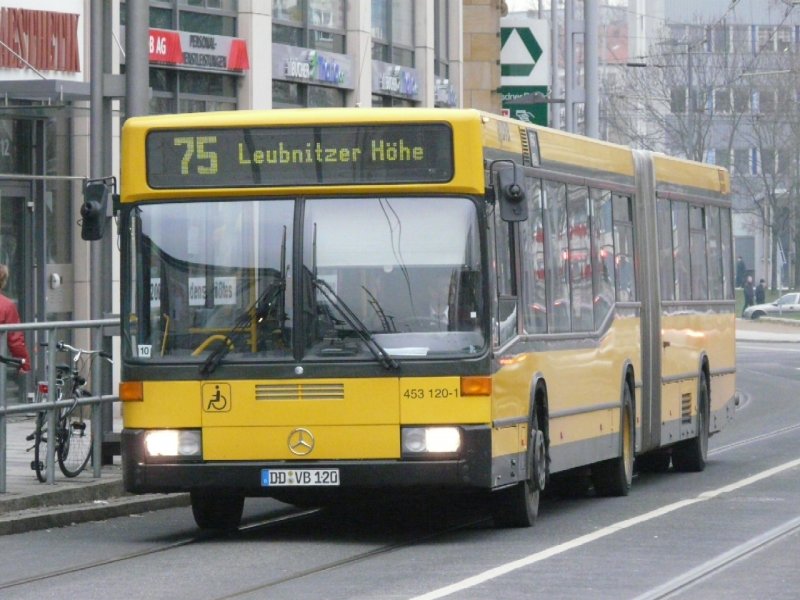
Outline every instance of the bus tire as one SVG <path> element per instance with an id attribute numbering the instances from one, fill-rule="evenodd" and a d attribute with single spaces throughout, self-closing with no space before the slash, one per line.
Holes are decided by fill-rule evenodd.
<path id="1" fill-rule="evenodd" d="M 591 475 L 596 494 L 602 496 L 627 496 L 631 487 L 634 459 L 634 445 L 632 395 L 630 387 L 626 381 L 623 388 L 623 393 L 620 428 L 620 453 L 618 457 L 593 464 L 591 470 Z"/>
<path id="2" fill-rule="evenodd" d="M 244 496 L 222 491 L 192 491 L 190 495 L 192 511 L 197 526 L 204 530 L 232 530 L 237 528 L 240 524 L 243 510 Z"/>
<path id="3" fill-rule="evenodd" d="M 544 432 L 539 428 L 537 412 L 535 406 L 532 410 L 531 421 L 528 431 L 528 445 L 526 455 L 527 468 L 526 472 L 528 476 L 526 480 L 492 493 L 491 503 L 494 522 L 496 527 L 530 527 L 534 525 L 538 514 L 540 495 L 545 486 L 546 478 L 546 452 Z"/>
<path id="4" fill-rule="evenodd" d="M 697 425 L 698 434 L 694 438 L 681 442 L 673 447 L 672 462 L 675 471 L 684 472 L 702 472 L 706 466 L 708 451 L 709 425 L 708 409 L 709 405 L 709 391 L 707 379 L 705 372 L 701 370 L 698 387 L 698 402 Z"/>

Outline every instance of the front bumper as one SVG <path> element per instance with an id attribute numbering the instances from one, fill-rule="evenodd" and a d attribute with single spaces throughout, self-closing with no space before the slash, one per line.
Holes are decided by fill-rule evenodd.
<path id="1" fill-rule="evenodd" d="M 227 489 L 251 496 L 270 495 L 272 489 L 261 486 L 261 469 L 282 468 L 339 468 L 340 484 L 336 489 L 420 488 L 439 489 L 490 488 L 492 471 L 491 430 L 485 426 L 463 427 L 462 448 L 457 458 L 442 460 L 422 460 L 306 461 L 264 461 L 164 462 L 162 458 L 157 462 L 146 462 L 143 444 L 144 430 L 123 430 L 121 437 L 123 478 L 126 491 L 133 493 L 171 493 L 205 489 Z"/>

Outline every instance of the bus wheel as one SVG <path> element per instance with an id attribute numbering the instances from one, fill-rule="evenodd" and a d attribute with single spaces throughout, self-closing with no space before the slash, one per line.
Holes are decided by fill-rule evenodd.
<path id="1" fill-rule="evenodd" d="M 706 464 L 708 451 L 709 425 L 708 421 L 709 391 L 705 372 L 701 371 L 699 379 L 698 392 L 697 436 L 679 443 L 673 448 L 672 457 L 672 463 L 675 470 L 682 472 L 700 472 L 704 470 Z"/>
<path id="2" fill-rule="evenodd" d="M 591 468 L 592 482 L 597 494 L 603 496 L 628 496 L 632 481 L 634 458 L 634 441 L 632 419 L 633 412 L 632 407 L 632 396 L 629 385 L 625 384 L 623 391 L 623 398 L 620 429 L 621 441 L 620 456 L 594 464 Z"/>
<path id="3" fill-rule="evenodd" d="M 223 491 L 192 491 L 190 495 L 193 515 L 199 529 L 228 530 L 236 529 L 240 523 L 243 511 L 244 497 L 237 494 L 229 494 Z"/>
<path id="4" fill-rule="evenodd" d="M 494 523 L 499 527 L 528 527 L 533 526 L 538 515 L 540 492 L 545 488 L 546 474 L 546 451 L 543 431 L 539 429 L 535 408 L 528 432 L 528 448 L 526 454 L 527 470 L 528 478 L 524 481 L 507 488 L 493 492 L 491 500 Z"/>

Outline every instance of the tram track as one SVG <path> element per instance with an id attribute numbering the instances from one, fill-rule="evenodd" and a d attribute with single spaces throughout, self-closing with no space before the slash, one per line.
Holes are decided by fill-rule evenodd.
<path id="1" fill-rule="evenodd" d="M 488 517 L 483 517 L 458 523 L 425 535 L 412 536 L 407 539 L 359 553 L 337 560 L 325 563 L 279 578 L 273 579 L 245 589 L 216 597 L 215 600 L 227 600 L 258 593 L 283 584 L 326 572 L 331 570 L 369 560 L 375 557 L 403 549 L 444 536 L 457 531 L 485 523 L 492 519 Z"/>
<path id="2" fill-rule="evenodd" d="M 800 430 L 800 423 L 780 428 L 776 430 L 734 442 L 709 450 L 708 455 L 712 456 L 726 452 L 740 447 L 774 438 L 795 431 Z"/>
<path id="3" fill-rule="evenodd" d="M 475 518 L 474 513 L 471 518 L 419 535 L 414 535 L 339 559 L 329 561 L 220 596 L 217 600 L 226 600 L 260 592 L 284 584 L 403 549 L 464 529 L 488 522 L 490 517 Z M 800 529 L 800 517 L 761 535 L 737 547 L 669 582 L 652 590 L 640 598 L 664 598 L 718 572 L 731 564 Z M 0 592 L 39 582 L 51 580 L 153 555 L 207 541 L 223 538 L 232 534 L 224 532 L 201 532 L 165 544 L 17 579 L 0 584 Z M 239 527 L 233 535 L 257 532 L 309 519 L 322 513 L 324 509 L 289 509 L 280 514 L 249 522 Z M 708 455 L 715 455 L 791 433 L 800 430 L 800 422 L 788 426 L 718 447 L 710 451 Z"/>
<path id="4" fill-rule="evenodd" d="M 323 513 L 325 509 L 313 508 L 314 509 L 290 510 L 283 514 L 247 523 L 239 527 L 234 532 L 203 532 L 165 544 L 86 563 L 0 583 L 0 592 L 22 586 L 86 572 L 94 569 L 154 555 L 199 543 L 228 537 L 238 534 L 248 534 L 306 520 Z M 415 535 L 393 543 L 387 544 L 337 560 L 331 561 L 253 586 L 245 590 L 239 590 L 219 597 L 219 600 L 238 597 L 264 590 L 289 582 L 351 564 L 431 540 L 453 532 L 491 521 L 490 517 L 469 519 L 423 535 Z"/>
<path id="5" fill-rule="evenodd" d="M 22 578 L 0 584 L 0 591 L 74 574 L 109 565 L 153 555 L 205 541 L 222 538 L 231 534 L 228 532 L 203 532 L 165 544 L 98 560 Z M 244 532 L 275 527 L 294 521 L 306 519 L 320 512 L 321 509 L 307 509 L 303 510 L 290 510 L 280 515 L 267 518 L 241 526 L 235 531 Z"/>
<path id="6" fill-rule="evenodd" d="M 791 535 L 800 530 L 800 517 L 796 517 L 733 548 L 649 591 L 636 597 L 634 600 L 660 600 L 669 598 L 680 592 L 685 591 L 695 585 L 723 571 L 735 563 L 754 555 L 771 545 Z"/>

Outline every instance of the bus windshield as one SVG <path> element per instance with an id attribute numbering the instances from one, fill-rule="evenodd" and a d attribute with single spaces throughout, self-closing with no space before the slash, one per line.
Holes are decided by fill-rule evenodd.
<path id="1" fill-rule="evenodd" d="M 130 212 L 128 235 L 131 248 L 129 309 L 123 322 L 126 355 L 150 362 L 188 362 L 207 363 L 209 358 L 228 362 L 374 360 L 376 346 L 382 355 L 398 359 L 472 355 L 484 350 L 487 335 L 477 205 L 465 197 L 416 197 L 277 199 L 206 201 L 138 205 Z M 296 215 L 303 215 L 300 228 L 294 226 Z M 293 256 L 301 256 L 303 261 L 295 266 Z"/>

